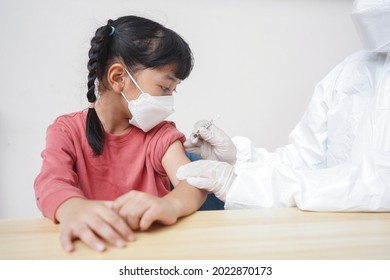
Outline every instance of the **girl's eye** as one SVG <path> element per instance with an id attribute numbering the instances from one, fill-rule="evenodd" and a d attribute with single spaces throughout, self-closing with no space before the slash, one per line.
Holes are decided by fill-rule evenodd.
<path id="1" fill-rule="evenodd" d="M 171 90 L 169 89 L 171 88 L 167 87 L 161 86 L 161 88 L 164 93 L 165 94 L 169 94 Z"/>
<path id="2" fill-rule="evenodd" d="M 169 87 L 164 86 L 160 86 L 161 89 L 164 95 L 172 95 L 172 94 L 177 92 L 176 89 L 177 88 L 172 89 Z"/>

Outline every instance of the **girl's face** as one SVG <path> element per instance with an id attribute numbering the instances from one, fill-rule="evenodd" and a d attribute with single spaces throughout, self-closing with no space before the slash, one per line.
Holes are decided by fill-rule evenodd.
<path id="1" fill-rule="evenodd" d="M 151 68 L 143 69 L 139 70 L 132 75 L 136 82 L 143 92 L 147 93 L 153 96 L 171 96 L 175 92 L 177 87 L 181 80 L 176 78 L 174 74 L 175 69 L 175 65 L 167 65 L 157 68 Z M 130 83 L 127 83 L 128 87 L 124 88 L 123 92 L 126 96 L 129 101 L 137 99 L 142 92 L 138 88 L 134 83 L 130 77 L 128 77 Z"/>

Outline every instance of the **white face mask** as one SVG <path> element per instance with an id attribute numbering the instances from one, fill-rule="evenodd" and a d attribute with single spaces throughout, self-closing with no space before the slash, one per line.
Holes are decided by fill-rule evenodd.
<path id="1" fill-rule="evenodd" d="M 136 100 L 129 101 L 126 97 L 122 91 L 121 93 L 128 103 L 128 107 L 133 117 L 129 121 L 129 123 L 139 128 L 145 132 L 147 132 L 160 123 L 170 115 L 174 112 L 173 103 L 173 96 L 153 96 L 149 94 L 144 92 L 139 86 L 135 80 L 126 69 L 129 76 L 136 86 L 142 93 Z"/>

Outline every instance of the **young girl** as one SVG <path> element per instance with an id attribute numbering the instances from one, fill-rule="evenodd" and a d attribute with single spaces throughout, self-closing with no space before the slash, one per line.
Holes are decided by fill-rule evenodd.
<path id="1" fill-rule="evenodd" d="M 146 230 L 155 221 L 168 225 L 174 224 L 179 217 L 190 214 L 198 209 L 205 200 L 206 193 L 190 186 L 185 181 L 179 182 L 175 175 L 179 166 L 189 162 L 181 145 L 185 139 L 184 135 L 177 130 L 172 122 L 163 120 L 173 112 L 173 93 L 180 82 L 189 76 L 193 65 L 192 53 L 187 43 L 173 31 L 151 20 L 134 16 L 125 16 L 113 21 L 109 19 L 108 24 L 98 29 L 90 44 L 88 68 L 88 93 L 89 109 L 83 111 L 61 116 L 47 129 L 46 147 L 42 154 L 43 162 L 41 171 L 34 184 L 38 206 L 44 215 L 60 225 L 60 238 L 63 248 L 67 251 L 74 251 L 73 241 L 78 238 L 97 251 L 104 251 L 107 243 L 117 247 L 125 247 L 125 241 L 134 240 L 133 230 Z M 175 188 L 171 193 L 169 179 Z"/>

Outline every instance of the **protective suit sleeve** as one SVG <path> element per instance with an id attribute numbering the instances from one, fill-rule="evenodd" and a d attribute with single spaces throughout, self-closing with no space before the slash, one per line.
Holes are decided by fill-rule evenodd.
<path id="1" fill-rule="evenodd" d="M 303 210 L 320 211 L 390 211 L 390 154 L 382 151 L 370 151 L 365 154 L 360 164 L 344 164 L 329 168 L 309 170 L 298 170 L 274 159 L 268 160 L 260 160 L 253 162 L 242 162 L 235 165 L 236 178 L 230 189 L 226 199 L 225 209 L 272 207 L 297 207 Z"/>

